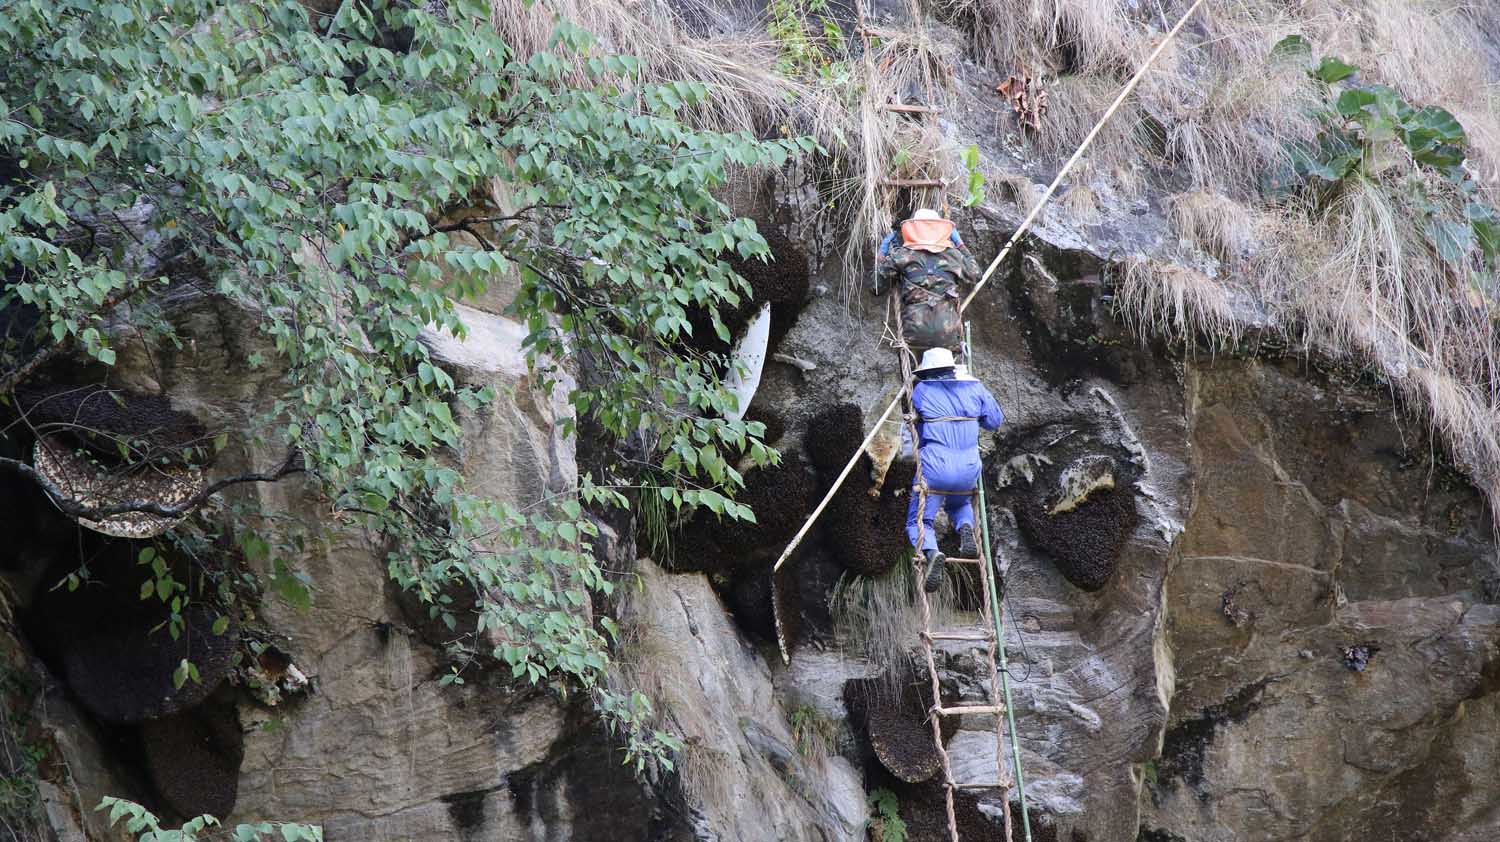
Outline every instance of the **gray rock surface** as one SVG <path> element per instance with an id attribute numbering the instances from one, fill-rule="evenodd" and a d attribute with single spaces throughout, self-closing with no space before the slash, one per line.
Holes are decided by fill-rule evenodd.
<path id="1" fill-rule="evenodd" d="M 742 638 L 703 574 L 667 575 L 648 559 L 639 561 L 640 589 L 632 594 L 620 619 L 637 633 L 634 650 L 642 660 L 631 673 L 648 676 L 668 725 L 686 741 L 682 783 L 704 839 L 862 840 L 866 813 L 864 792 L 858 772 L 845 757 L 809 757 L 798 743 L 764 657 Z M 814 677 L 814 698 L 828 717 L 841 714 L 827 694 L 831 685 Z"/>

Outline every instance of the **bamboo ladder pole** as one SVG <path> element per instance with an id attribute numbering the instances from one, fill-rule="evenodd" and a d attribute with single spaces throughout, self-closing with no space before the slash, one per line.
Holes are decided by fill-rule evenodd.
<path id="1" fill-rule="evenodd" d="M 995 692 L 994 683 L 998 679 L 1000 695 L 1004 709 L 1004 723 L 997 714 L 997 765 L 1004 765 L 1004 740 L 1001 732 L 1008 722 L 1013 766 L 1011 782 L 1017 791 L 1025 842 L 1033 842 L 1027 809 L 1022 763 L 1009 680 L 1003 617 L 1004 612 L 1002 599 L 995 585 L 996 567 L 993 555 L 994 551 L 989 528 L 984 475 L 982 469 L 976 484 L 978 507 L 977 519 L 981 528 L 980 545 L 981 573 L 985 590 L 984 597 L 985 607 L 989 612 L 994 634 L 989 654 L 993 696 Z M 1014 839 L 1007 788 L 1005 795 L 1005 839 Z M 964 340 L 968 349 L 969 361 L 973 366 L 971 323 L 964 322 Z"/>
<path id="2" fill-rule="evenodd" d="M 989 265 L 974 288 L 959 306 L 962 313 L 1040 214 L 1042 210 L 1109 120 L 1134 90 L 1155 61 L 1205 0 L 1196 0 L 1166 35 L 1134 75 L 1126 84 L 1109 107 L 1055 177 L 1046 190 L 1005 245 Z M 823 498 L 788 544 L 773 566 L 773 572 L 778 571 L 796 549 L 827 506 L 870 443 L 900 402 L 899 396 L 884 410 L 879 419 L 853 454 Z M 790 660 L 783 645 L 783 659 Z"/>

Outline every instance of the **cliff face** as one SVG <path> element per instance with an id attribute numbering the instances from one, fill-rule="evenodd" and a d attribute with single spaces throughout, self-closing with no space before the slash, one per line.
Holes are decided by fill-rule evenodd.
<path id="1" fill-rule="evenodd" d="M 1281 339 L 1251 305 L 1232 302 L 1243 340 L 1214 352 L 1149 341 L 1120 321 L 1116 296 L 1127 258 L 1181 262 L 1158 183 L 1127 197 L 1097 183 L 1088 213 L 1056 205 L 972 306 L 975 370 L 1003 404 L 1008 421 L 986 463 L 991 523 L 1002 560 L 1017 728 L 1036 838 L 1077 842 L 1397 839 L 1463 842 L 1500 838 L 1500 808 L 1489 779 L 1500 764 L 1500 587 L 1490 573 L 1497 549 L 1488 505 L 1389 385 Z M 898 382 L 878 304 L 839 296 L 861 271 L 831 257 L 838 234 L 815 230 L 806 185 L 789 173 L 740 208 L 761 220 L 778 252 L 761 289 L 797 290 L 797 301 L 773 303 L 779 361 L 768 363 L 751 415 L 767 420 L 788 465 L 762 496 L 761 528 L 728 536 L 700 524 L 678 531 L 673 559 L 649 559 L 629 523 L 616 523 L 604 548 L 627 593 L 614 608 L 629 633 L 618 656 L 686 744 L 677 773 L 637 781 L 581 702 L 512 686 L 499 675 L 477 674 L 461 687 L 441 687 L 444 632 L 395 592 L 381 547 L 330 518 L 294 560 L 315 593 L 307 611 L 268 596 L 256 610 L 257 639 L 307 677 L 268 694 L 242 663 L 211 678 L 212 691 L 170 720 L 100 717 L 74 664 L 80 631 L 52 616 L 75 533 L 23 484 L 7 484 L 6 528 L 17 538 L 0 595 L 0 693 L 9 712 L 0 772 L 37 781 L 25 812 L 4 815 L 19 839 L 113 839 L 92 809 L 103 794 L 127 795 L 174 814 L 234 805 L 229 818 L 322 821 L 331 840 L 858 840 L 867 834 L 867 791 L 892 790 L 915 839 L 943 839 L 940 790 L 897 780 L 871 752 L 871 702 L 850 689 L 892 671 L 893 659 L 872 661 L 827 606 L 850 580 L 850 545 L 886 547 L 903 501 L 847 504 L 843 518 L 829 516 L 774 586 L 765 570 L 817 496 L 849 417 L 871 423 Z M 465 418 L 466 441 L 454 456 L 476 490 L 519 503 L 571 488 L 578 474 L 578 444 L 558 433 L 564 403 L 534 391 L 521 352 L 522 327 L 502 317 L 503 293 L 468 309 L 469 339 L 427 338 L 457 380 L 499 388 L 497 403 Z M 245 364 L 260 342 L 250 316 L 224 301 L 186 301 L 174 316 L 186 341 L 181 350 L 122 347 L 114 385 L 171 395 L 174 405 L 246 442 L 272 373 Z M 994 133 L 989 77 L 966 63 L 945 131 L 980 147 L 987 169 L 1043 180 L 1035 165 Z M 959 218 L 965 236 L 982 259 L 994 254 L 1026 209 L 999 194 Z M 996 749 L 987 719 L 968 717 L 948 742 L 960 781 L 993 779 Z M 945 695 L 978 701 L 981 670 L 974 653 L 954 643 L 941 650 Z M 317 511 L 297 479 L 237 499 L 273 514 Z M 966 838 L 999 838 L 993 789 L 960 804 Z M 122 647 L 146 669 L 165 663 L 142 626 Z M 790 665 L 782 665 L 771 638 L 773 599 L 794 638 Z M 226 454 L 226 471 L 277 461 L 269 443 Z M 90 610 L 106 616 L 136 599 L 133 580 L 122 596 L 90 590 Z M 883 603 L 882 625 L 900 626 L 901 604 Z M 870 572 L 896 559 L 856 558 Z"/>

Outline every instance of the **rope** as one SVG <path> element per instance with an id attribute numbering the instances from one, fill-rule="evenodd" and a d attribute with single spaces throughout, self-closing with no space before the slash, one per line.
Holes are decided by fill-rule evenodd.
<path id="1" fill-rule="evenodd" d="M 1196 0 L 1127 83 L 1078 148 L 1057 174 L 1044 193 L 1004 247 L 991 263 L 977 284 L 961 304 L 960 310 L 966 309 L 971 300 L 987 282 L 991 275 L 1038 216 L 1045 205 L 1055 193 L 1061 183 L 1101 131 L 1106 123 L 1135 89 L 1150 67 L 1165 48 L 1177 35 L 1204 0 Z"/>
<path id="2" fill-rule="evenodd" d="M 989 265 L 972 291 L 959 306 L 961 314 L 1035 220 L 1063 180 L 1098 135 L 1107 121 L 1134 90 L 1158 56 L 1180 31 L 1204 0 L 1196 0 L 1124 87 L 1114 101 L 1060 171 L 1004 247 Z M 773 566 L 773 572 L 778 571 L 795 550 L 836 493 L 859 458 L 900 401 L 899 395 L 885 410 L 802 527 L 794 536 Z"/>

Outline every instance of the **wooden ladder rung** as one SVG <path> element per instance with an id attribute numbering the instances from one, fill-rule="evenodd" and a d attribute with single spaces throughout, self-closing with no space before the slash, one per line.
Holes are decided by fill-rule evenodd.
<path id="1" fill-rule="evenodd" d="M 1007 782 L 971 782 L 969 783 L 956 783 L 952 786 L 956 789 L 1008 789 L 1011 785 Z"/>
<path id="2" fill-rule="evenodd" d="M 995 638 L 992 632 L 979 633 L 965 632 L 922 632 L 923 636 L 931 640 L 974 641 L 993 641 Z"/>
<path id="3" fill-rule="evenodd" d="M 947 562 L 952 563 L 977 564 L 982 564 L 984 560 L 981 558 L 959 557 L 946 557 Z"/>
<path id="4" fill-rule="evenodd" d="M 932 710 L 940 715 L 948 716 L 979 715 L 999 714 L 1003 712 L 1003 706 L 997 705 L 974 705 L 970 706 L 938 707 Z"/>
<path id="5" fill-rule="evenodd" d="M 883 110 L 902 113 L 939 114 L 944 113 L 941 108 L 917 104 L 889 103 L 881 106 Z"/>
<path id="6" fill-rule="evenodd" d="M 945 181 L 934 179 L 883 179 L 881 182 L 882 186 L 893 187 L 941 187 L 946 185 Z"/>

